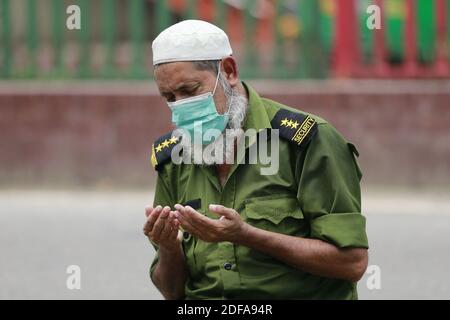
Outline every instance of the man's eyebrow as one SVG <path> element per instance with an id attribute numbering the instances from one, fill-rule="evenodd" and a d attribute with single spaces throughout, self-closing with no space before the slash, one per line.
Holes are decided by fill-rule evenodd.
<path id="1" fill-rule="evenodd" d="M 195 89 L 199 86 L 200 86 L 200 83 L 198 82 L 192 82 L 190 83 L 184 83 L 180 85 L 175 88 L 175 91 L 187 91 Z"/>
<path id="2" fill-rule="evenodd" d="M 160 94 L 163 96 L 168 96 L 172 95 L 173 92 L 184 92 L 193 91 L 199 87 L 201 85 L 200 82 L 194 81 L 196 82 L 184 83 L 183 83 L 176 87 L 173 91 L 167 90 L 160 90 Z"/>

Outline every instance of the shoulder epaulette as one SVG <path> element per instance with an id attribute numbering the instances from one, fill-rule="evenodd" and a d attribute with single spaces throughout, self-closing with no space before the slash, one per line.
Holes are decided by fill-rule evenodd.
<path id="1" fill-rule="evenodd" d="M 271 121 L 272 128 L 279 130 L 279 135 L 283 138 L 288 140 L 296 144 L 301 147 L 306 145 L 312 138 L 315 134 L 317 130 L 317 123 L 310 115 L 299 113 L 284 109 L 280 109 Z"/>
<path id="2" fill-rule="evenodd" d="M 171 153 L 173 148 L 179 143 L 181 138 L 173 135 L 173 133 L 169 133 L 157 139 L 152 146 L 151 164 L 155 170 L 159 171 L 165 163 L 171 160 Z"/>

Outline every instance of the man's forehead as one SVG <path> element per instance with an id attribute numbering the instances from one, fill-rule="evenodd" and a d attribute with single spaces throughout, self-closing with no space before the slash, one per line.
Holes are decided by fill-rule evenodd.
<path id="1" fill-rule="evenodd" d="M 156 71 L 161 70 L 165 72 L 178 71 L 191 71 L 195 69 L 194 64 L 193 62 L 189 61 L 177 61 L 179 62 L 174 62 L 164 63 L 157 66 Z"/>

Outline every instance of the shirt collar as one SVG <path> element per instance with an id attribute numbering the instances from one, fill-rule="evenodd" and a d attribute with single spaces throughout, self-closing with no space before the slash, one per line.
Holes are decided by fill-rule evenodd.
<path id="1" fill-rule="evenodd" d="M 272 128 L 270 120 L 261 98 L 255 90 L 244 82 L 241 82 L 244 86 L 248 93 L 249 99 L 248 104 L 248 108 L 244 125 L 244 131 L 248 129 L 254 129 L 257 131 L 264 129 L 268 129 Z"/>

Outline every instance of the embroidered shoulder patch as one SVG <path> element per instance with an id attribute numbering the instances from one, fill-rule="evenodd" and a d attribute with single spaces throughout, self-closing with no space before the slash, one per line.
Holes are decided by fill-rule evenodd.
<path id="1" fill-rule="evenodd" d="M 152 146 L 152 150 L 151 161 L 152 166 L 155 170 L 159 171 L 165 163 L 171 160 L 171 153 L 174 146 L 180 142 L 180 138 L 175 136 L 171 133 L 163 136 L 157 139 Z"/>
<path id="2" fill-rule="evenodd" d="M 279 129 L 279 135 L 283 138 L 291 141 L 301 147 L 306 145 L 311 139 L 315 134 L 317 130 L 317 123 L 311 116 L 298 113 L 283 109 L 280 109 L 274 117 L 271 122 L 272 128 Z"/>

